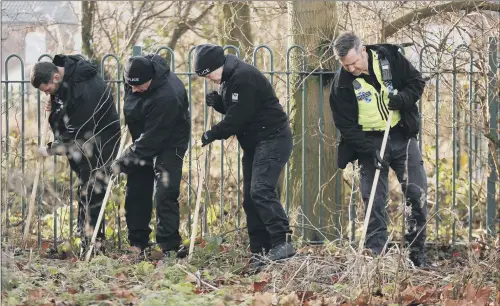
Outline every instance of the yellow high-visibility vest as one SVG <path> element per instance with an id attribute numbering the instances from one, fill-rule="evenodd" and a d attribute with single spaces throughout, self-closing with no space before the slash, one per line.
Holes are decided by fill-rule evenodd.
<path id="1" fill-rule="evenodd" d="M 381 86 L 380 93 L 374 87 L 368 83 L 361 77 L 356 78 L 353 82 L 353 86 L 358 103 L 358 124 L 362 126 L 362 131 L 384 131 L 389 114 L 389 110 L 387 105 L 389 101 L 388 97 L 389 93 L 393 91 L 393 86 L 391 81 L 383 81 L 380 65 L 377 53 L 375 51 L 371 51 L 373 59 L 373 69 L 375 76 Z M 401 120 L 400 112 L 397 110 L 393 112 L 391 126 L 392 128 Z"/>

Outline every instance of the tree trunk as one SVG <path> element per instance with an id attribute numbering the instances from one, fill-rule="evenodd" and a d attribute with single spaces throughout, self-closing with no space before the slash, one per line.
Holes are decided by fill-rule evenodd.
<path id="1" fill-rule="evenodd" d="M 240 52 L 240 58 L 251 64 L 251 59 L 253 42 L 253 38 L 251 30 L 250 15 L 250 8 L 248 4 L 243 2 L 234 2 L 222 5 L 223 14 L 218 15 L 224 17 L 220 21 L 221 37 L 220 38 L 223 45 L 233 45 L 239 48 Z"/>
<path id="2" fill-rule="evenodd" d="M 84 55 L 89 59 L 93 60 L 97 60 L 96 54 L 93 45 L 93 25 L 94 15 L 96 7 L 96 1 L 82 1 L 82 18 L 81 22 L 82 50 Z"/>
<path id="3" fill-rule="evenodd" d="M 305 226 L 300 230 L 294 230 L 295 234 L 302 233 L 304 240 L 314 242 L 326 239 L 330 240 L 338 236 L 340 232 L 340 191 L 342 183 L 342 171 L 337 171 L 336 162 L 336 133 L 329 104 L 330 83 L 324 81 L 333 74 L 323 75 L 321 84 L 319 75 L 307 75 L 307 79 L 294 73 L 291 83 L 291 110 L 290 114 L 295 144 L 291 160 L 291 176 L 290 187 L 292 208 L 299 208 L 299 226 Z M 289 7 L 290 19 L 291 41 L 289 45 L 296 44 L 301 46 L 306 50 L 308 64 L 307 71 L 320 70 L 335 71 L 335 61 L 332 51 L 328 47 L 337 34 L 338 15 L 336 2 L 324 1 L 307 1 L 294 0 Z M 293 56 L 291 68 L 294 72 L 301 71 L 302 61 L 299 51 L 292 51 Z M 305 83 L 305 93 L 302 92 L 302 83 Z"/>

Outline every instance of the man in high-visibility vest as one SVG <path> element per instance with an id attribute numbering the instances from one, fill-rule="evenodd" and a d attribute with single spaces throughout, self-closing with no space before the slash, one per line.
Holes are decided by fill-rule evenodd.
<path id="1" fill-rule="evenodd" d="M 330 104 L 335 124 L 342 136 L 338 149 L 337 161 L 339 168 L 344 169 L 348 163 L 357 160 L 360 168 L 362 198 L 367 206 L 376 169 L 380 169 L 380 177 L 377 187 L 367 231 L 366 247 L 376 254 L 381 254 L 387 242 L 387 223 L 386 202 L 388 191 L 388 176 L 389 166 L 394 170 L 401 185 L 406 201 L 406 228 L 405 239 L 410 250 L 410 258 L 416 266 L 422 267 L 426 265 L 424 246 L 426 237 L 427 193 L 427 178 L 417 140 L 420 122 L 417 104 L 425 86 L 421 73 L 408 61 L 395 45 L 385 44 L 363 45 L 359 37 L 351 32 L 344 32 L 336 39 L 333 46 L 335 54 L 343 67 L 336 75 L 331 88 Z M 379 153 L 388 117 L 389 111 L 393 111 L 390 132 L 384 156 Z"/>

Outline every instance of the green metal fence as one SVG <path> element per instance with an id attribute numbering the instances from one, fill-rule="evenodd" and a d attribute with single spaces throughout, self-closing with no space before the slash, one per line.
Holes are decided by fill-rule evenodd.
<path id="1" fill-rule="evenodd" d="M 498 152 L 487 148 L 488 140 L 484 136 L 486 124 L 489 136 L 498 139 L 498 85 L 497 81 L 498 57 L 498 38 L 490 38 L 488 42 L 488 71 L 474 70 L 475 61 L 479 58 L 465 45 L 458 46 L 452 53 L 452 65 L 439 59 L 440 50 L 436 46 L 426 45 L 421 49 L 417 65 L 427 79 L 426 99 L 422 98 L 419 103 L 423 121 L 419 142 L 421 151 L 427 156 L 432 155 L 428 160 L 427 170 L 432 173 L 433 181 L 429 181 L 428 196 L 433 209 L 429 211 L 429 224 L 433 218 L 435 239 L 441 239 L 440 227 L 444 221 L 452 220 L 450 241 L 454 244 L 457 240 L 457 224 L 467 227 L 467 239 L 461 236 L 458 240 L 472 240 L 473 229 L 484 228 L 489 236 L 496 235 L 498 193 L 497 188 L 499 183 L 495 169 L 498 164 Z M 12 54 L 4 62 L 5 79 L 1 81 L 4 94 L 2 104 L 2 139 L 3 143 L 2 158 L 2 198 L 3 238 L 7 241 L 24 229 L 23 219 L 26 214 L 26 199 L 31 187 L 26 169 L 35 165 L 34 160 L 26 160 L 27 143 L 36 148 L 34 138 L 26 135 L 27 129 L 26 124 L 32 124 L 34 119 L 29 117 L 36 113 L 36 143 L 40 143 L 40 129 L 42 116 L 40 91 L 33 89 L 22 73 L 21 79 L 13 80 L 9 77 L 9 66 L 16 59 L 24 72 L 24 63 L 20 55 Z M 54 156 L 52 164 L 52 182 L 40 188 L 37 206 L 36 233 L 39 247 L 44 239 L 51 239 L 56 247 L 62 240 L 73 237 L 74 217 L 74 177 L 69 167 L 61 168 L 64 158 Z M 275 70 L 275 55 L 269 46 L 259 45 L 253 51 L 253 64 L 257 65 L 259 51 L 264 50 L 268 52 L 267 68 L 261 68 L 275 86 L 286 111 L 290 115 L 293 92 L 301 91 L 302 115 L 301 135 L 306 135 L 306 112 L 308 104 L 307 78 L 318 78 L 320 85 L 335 72 L 329 71 L 312 71 L 308 64 L 306 53 L 302 46 L 294 45 L 287 49 L 283 66 L 285 71 Z M 214 153 L 219 159 L 220 180 L 217 222 L 222 223 L 235 219 L 235 228 L 242 226 L 240 210 L 232 216 L 226 216 L 228 202 L 234 203 L 233 207 L 241 207 L 242 197 L 241 152 L 240 147 L 234 144 L 235 150 L 226 151 L 223 140 L 219 152 Z M 208 89 L 207 81 L 201 81 L 192 71 L 192 59 L 194 47 L 188 51 L 185 73 L 176 71 L 176 60 L 174 51 L 166 46 L 154 50 L 158 54 L 167 53 L 171 66 L 171 70 L 184 80 L 187 88 L 194 129 L 203 125 L 203 130 L 207 129 L 207 107 L 203 102 L 203 98 L 194 101 L 194 92 L 203 97 Z M 362 207 L 357 200 L 356 178 L 347 189 L 341 175 L 335 176 L 335 207 L 338 213 L 343 209 L 347 211 L 343 218 L 336 218 L 335 225 L 339 233 L 345 232 L 338 229 L 349 220 L 350 227 L 343 238 L 353 239 L 364 218 L 357 216 L 358 207 Z M 311 156 L 307 154 L 305 137 L 293 149 L 301 151 L 302 183 L 306 181 L 305 164 L 313 160 L 318 163 L 319 194 L 321 193 L 324 163 L 322 155 L 329 150 L 336 150 L 333 145 L 326 145 L 323 134 L 324 116 L 332 116 L 323 112 L 324 90 L 331 86 L 327 83 L 319 92 L 319 156 Z M 192 137 L 186 157 L 187 177 L 184 188 L 186 197 L 183 201 L 188 209 L 185 227 L 188 233 L 191 228 L 191 211 L 194 206 L 195 196 L 193 185 L 195 181 L 196 156 L 199 152 L 199 145 L 191 142 L 199 138 Z M 108 84 L 114 88 L 118 111 L 121 115 L 122 92 L 121 59 L 113 54 L 106 54 L 101 61 L 101 74 Z M 292 203 L 290 182 L 291 178 L 290 162 L 285 169 L 282 197 L 288 214 L 294 205 L 307 210 L 306 184 L 301 184 L 302 203 Z M 115 199 L 116 205 L 114 210 L 107 211 L 107 220 L 114 223 L 112 236 L 116 237 L 117 245 L 121 248 L 123 230 L 120 199 Z M 207 234 L 214 217 L 209 192 L 204 192 L 202 232 Z M 451 169 L 446 168 L 446 157 L 441 156 L 443 143 L 451 134 Z M 44 205 L 44 196 L 50 184 L 56 199 L 62 205 Z M 324 215 L 330 213 L 319 196 L 318 218 L 320 226 Z M 307 225 L 307 217 L 302 213 L 295 222 L 303 230 Z M 298 69 L 292 68 L 292 52 L 299 53 Z M 43 221 L 49 214 L 41 207 L 52 207 L 52 224 Z M 203 123 L 194 121 L 194 111 L 203 111 Z M 237 159 L 230 164 L 235 166 L 236 170 L 229 168 L 225 159 L 231 156 Z M 224 50 L 231 50 L 239 57 L 241 52 L 234 46 L 225 46 Z M 69 221 L 69 233 L 63 233 L 61 222 Z M 293 89 L 292 78 L 300 76 L 302 82 Z M 69 208 L 69 216 L 61 216 L 60 206 Z M 143 53 L 142 47 L 135 46 L 131 52 L 135 55 Z M 443 116 L 451 119 L 451 128 L 442 124 Z M 226 189 L 235 187 L 235 192 L 225 199 Z M 470 56 L 467 61 L 457 60 L 464 52 Z M 51 55 L 45 54 L 40 56 L 39 60 L 51 60 Z M 480 101 L 477 95 L 484 93 L 487 101 Z M 440 113 L 450 107 L 448 115 Z M 461 96 L 464 87 L 467 92 L 466 96 Z M 232 181 L 221 179 L 225 177 L 233 177 Z M 434 112 L 431 116 L 427 114 L 429 108 Z M 432 62 L 432 56 L 437 57 L 437 62 Z M 51 177 L 46 177 L 43 181 L 47 183 Z M 463 169 L 465 159 L 468 168 Z M 341 194 L 345 190 L 354 192 Z M 483 186 L 487 192 L 482 195 Z M 63 177 L 57 179 L 55 173 Z M 113 70 L 108 67 L 114 63 Z"/>

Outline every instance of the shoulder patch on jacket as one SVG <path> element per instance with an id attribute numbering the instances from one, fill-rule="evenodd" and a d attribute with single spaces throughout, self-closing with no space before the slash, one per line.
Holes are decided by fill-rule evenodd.
<path id="1" fill-rule="evenodd" d="M 232 93 L 232 98 L 231 96 L 232 102 L 236 103 L 237 101 L 238 103 L 238 95 L 239 97 L 238 93 Z"/>

